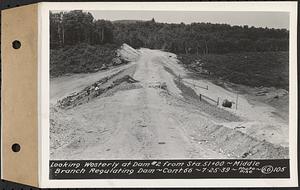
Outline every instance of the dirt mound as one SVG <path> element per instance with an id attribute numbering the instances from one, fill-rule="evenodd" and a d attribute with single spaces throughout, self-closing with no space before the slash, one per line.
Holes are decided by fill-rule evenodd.
<path id="1" fill-rule="evenodd" d="M 125 83 L 129 84 L 139 82 L 128 75 L 125 75 L 120 78 L 114 79 L 116 80 L 110 80 L 112 79 L 119 74 L 121 73 L 119 72 L 115 74 L 104 78 L 85 88 L 81 91 L 77 93 L 75 93 L 62 99 L 58 101 L 58 105 L 57 106 L 64 109 L 69 109 L 87 102 L 101 95 L 118 86 L 123 83 Z"/>
<path id="2" fill-rule="evenodd" d="M 137 83 L 133 83 L 123 82 L 122 83 L 118 85 L 111 89 L 110 89 L 98 97 L 106 97 L 111 96 L 118 92 L 119 91 L 123 91 L 127 90 L 138 89 L 142 88 L 142 85 Z"/>
<path id="3" fill-rule="evenodd" d="M 147 86 L 150 88 L 156 88 L 168 91 L 168 88 L 166 82 L 154 82 L 156 83 L 151 83 Z"/>
<path id="4" fill-rule="evenodd" d="M 259 140 L 237 130 L 228 128 L 222 125 L 213 125 L 211 126 L 203 126 L 200 128 L 198 128 L 196 137 L 200 139 L 205 139 L 209 147 L 213 149 L 217 150 L 221 153 L 227 155 L 232 158 L 273 158 L 279 159 L 288 158 L 288 154 L 289 152 L 288 148 L 273 144 L 264 140 Z"/>
<path id="5" fill-rule="evenodd" d="M 65 146 L 72 142 L 77 138 L 79 138 L 78 131 L 75 131 L 71 130 L 73 126 L 73 121 L 65 115 L 66 114 L 62 111 L 51 106 L 50 111 L 51 118 L 50 121 L 50 150 L 52 155 L 55 150 Z"/>
<path id="6" fill-rule="evenodd" d="M 125 60 L 130 62 L 132 61 L 136 61 L 138 58 L 140 54 L 138 51 L 125 43 L 117 50 L 117 55 L 120 59 Z"/>
<path id="7" fill-rule="evenodd" d="M 114 81 L 112 82 L 117 85 L 123 83 L 121 82 L 133 83 L 140 82 L 134 79 L 130 76 L 129 75 L 125 75 L 125 76 L 121 78 Z"/>

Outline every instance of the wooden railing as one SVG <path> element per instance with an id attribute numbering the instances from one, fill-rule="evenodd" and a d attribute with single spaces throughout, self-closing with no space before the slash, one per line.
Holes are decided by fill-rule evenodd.
<path id="1" fill-rule="evenodd" d="M 199 94 L 199 99 L 201 102 L 203 98 L 211 101 L 215 103 L 216 103 L 217 107 L 219 104 L 219 98 L 218 96 L 217 100 L 215 100 L 209 97 L 202 94 Z"/>
<path id="2" fill-rule="evenodd" d="M 197 87 L 200 88 L 207 90 L 208 90 L 208 85 L 206 85 L 206 87 L 198 85 L 197 84 L 186 81 L 183 80 L 179 74 L 178 76 L 178 80 L 179 82 L 188 84 L 194 86 L 195 89 Z M 219 104 L 220 99 L 219 96 L 216 100 L 205 95 L 201 94 L 199 94 L 199 100 L 202 101 L 202 99 L 205 99 L 213 102 L 216 103 L 217 107 Z"/>

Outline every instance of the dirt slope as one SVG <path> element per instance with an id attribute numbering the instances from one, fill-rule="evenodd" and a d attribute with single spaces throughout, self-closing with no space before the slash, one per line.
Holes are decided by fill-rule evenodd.
<path id="1" fill-rule="evenodd" d="M 181 87 L 176 84 L 176 76 L 179 72 L 183 77 L 187 76 L 184 70 L 177 63 L 176 55 L 156 50 L 141 49 L 138 60 L 133 64 L 122 68 L 131 77 L 137 82 L 138 87 L 119 88 L 106 91 L 101 95 L 71 109 L 61 109 L 53 105 L 51 109 L 51 159 L 127 159 L 178 158 L 283 158 L 288 156 L 288 148 L 282 146 L 248 134 L 227 126 L 225 124 L 240 123 L 245 119 L 229 111 L 211 106 L 204 102 L 199 102 L 195 99 L 187 97 Z M 69 92 L 91 84 L 108 74 L 98 74 L 94 77 L 86 76 L 84 80 L 80 79 L 65 81 L 57 79 L 52 87 L 54 91 L 60 91 L 64 87 L 75 85 Z M 55 102 L 65 96 L 65 92 L 51 96 L 51 102 Z M 175 74 L 168 72 L 165 68 L 171 69 Z M 121 85 L 128 85 L 126 82 Z M 227 115 L 226 119 L 222 115 Z"/>

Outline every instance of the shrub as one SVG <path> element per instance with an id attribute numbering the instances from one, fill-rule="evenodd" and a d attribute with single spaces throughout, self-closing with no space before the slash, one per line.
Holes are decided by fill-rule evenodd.
<path id="1" fill-rule="evenodd" d="M 55 77 L 63 75 L 69 73 L 82 73 L 93 72 L 99 70 L 104 64 L 108 66 L 112 65 L 112 60 L 115 56 L 115 53 L 118 46 L 110 44 L 100 45 L 96 45 L 94 46 L 86 44 L 79 44 L 72 46 L 67 46 L 63 48 L 59 49 L 51 50 L 50 53 L 50 76 Z"/>

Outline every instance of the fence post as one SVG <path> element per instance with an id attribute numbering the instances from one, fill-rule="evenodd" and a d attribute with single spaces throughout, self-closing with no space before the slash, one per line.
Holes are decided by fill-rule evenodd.
<path id="1" fill-rule="evenodd" d="M 217 99 L 217 107 L 219 104 L 219 96 Z"/>
<path id="2" fill-rule="evenodd" d="M 238 95 L 237 93 L 236 100 L 236 111 L 238 108 Z"/>
<path id="3" fill-rule="evenodd" d="M 201 102 L 201 94 L 199 94 L 199 98 Z"/>
<path id="4" fill-rule="evenodd" d="M 208 84 L 206 87 L 207 91 L 208 89 Z"/>

